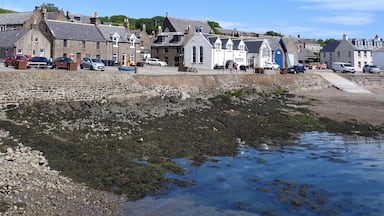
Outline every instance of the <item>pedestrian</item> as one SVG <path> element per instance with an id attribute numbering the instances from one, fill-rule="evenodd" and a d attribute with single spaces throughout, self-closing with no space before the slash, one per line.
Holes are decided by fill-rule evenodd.
<path id="1" fill-rule="evenodd" d="M 233 68 L 236 73 L 237 70 L 237 63 L 233 63 Z"/>

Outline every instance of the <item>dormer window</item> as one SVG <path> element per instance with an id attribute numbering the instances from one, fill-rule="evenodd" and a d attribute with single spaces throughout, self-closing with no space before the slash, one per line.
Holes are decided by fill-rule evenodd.
<path id="1" fill-rule="evenodd" d="M 215 43 L 215 49 L 220 50 L 222 45 L 220 44 L 222 43 Z"/>
<path id="2" fill-rule="evenodd" d="M 232 44 L 228 43 L 226 46 L 226 49 L 229 50 L 233 50 L 233 48 Z"/>
<path id="3" fill-rule="evenodd" d="M 240 44 L 238 48 L 239 48 L 240 51 L 244 51 L 245 50 L 245 46 L 241 44 Z"/>
<path id="4" fill-rule="evenodd" d="M 114 33 L 112 36 L 112 41 L 113 47 L 118 47 L 119 39 L 120 37 L 118 33 Z"/>

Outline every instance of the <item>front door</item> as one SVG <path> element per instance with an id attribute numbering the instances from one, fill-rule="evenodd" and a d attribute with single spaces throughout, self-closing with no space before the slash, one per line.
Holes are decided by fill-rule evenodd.
<path id="1" fill-rule="evenodd" d="M 283 61 L 283 53 L 281 49 L 277 49 L 275 52 L 275 57 L 274 55 L 275 62 L 281 67 L 279 68 L 284 68 Z"/>

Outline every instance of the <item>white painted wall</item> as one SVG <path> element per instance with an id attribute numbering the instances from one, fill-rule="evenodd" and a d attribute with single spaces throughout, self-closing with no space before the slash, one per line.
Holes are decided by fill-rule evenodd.
<path id="1" fill-rule="evenodd" d="M 214 65 L 214 61 L 215 61 L 213 57 L 214 55 L 212 47 L 207 39 L 200 33 L 197 33 L 192 36 L 192 38 L 188 40 L 184 47 L 184 66 L 187 67 L 193 67 L 197 69 L 213 69 Z M 196 63 L 193 62 L 193 47 L 196 47 Z M 200 47 L 204 48 L 203 49 L 203 60 L 204 61 L 200 62 Z"/>

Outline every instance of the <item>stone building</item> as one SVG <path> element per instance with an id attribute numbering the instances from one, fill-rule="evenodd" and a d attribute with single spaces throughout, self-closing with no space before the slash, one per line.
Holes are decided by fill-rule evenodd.
<path id="1" fill-rule="evenodd" d="M 36 56 L 43 56 L 49 58 L 51 55 L 50 43 L 48 39 L 40 32 L 38 28 L 32 28 L 34 29 L 8 31 L 4 31 L 0 32 L 0 59 L 5 59 L 7 55 L 26 54 Z"/>
<path id="2" fill-rule="evenodd" d="M 361 70 L 364 65 L 373 63 L 373 52 L 383 47 L 383 43 L 381 38 L 377 34 L 374 39 L 349 39 L 348 35 L 344 35 L 342 40 L 329 43 L 321 50 L 320 57 L 320 62 L 327 64 L 327 67 L 330 68 L 333 62 L 343 62 L 350 63 L 354 66 L 356 70 Z"/>

